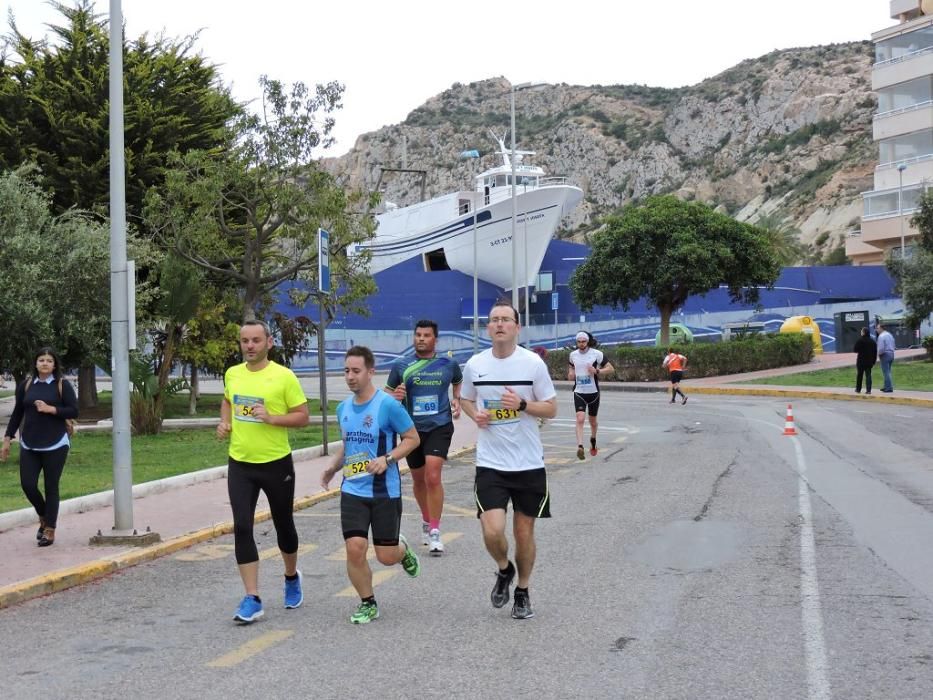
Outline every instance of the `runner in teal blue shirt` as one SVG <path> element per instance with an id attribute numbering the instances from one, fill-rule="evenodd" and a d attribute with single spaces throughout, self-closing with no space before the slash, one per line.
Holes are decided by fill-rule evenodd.
<path id="1" fill-rule="evenodd" d="M 436 355 L 437 324 L 429 320 L 419 320 L 416 325 L 414 333 L 415 356 L 399 358 L 391 369 L 385 389 L 390 394 L 403 403 L 414 421 L 421 443 L 407 458 L 412 477 L 414 495 L 422 513 L 422 530 L 423 544 L 428 545 L 430 554 L 440 556 L 445 549 L 439 532 L 444 500 L 444 492 L 441 474 L 443 463 L 447 458 L 454 428 L 452 420 L 460 416 L 459 392 L 463 378 L 460 365 L 450 358 Z M 453 399 L 448 396 L 452 387 Z"/>

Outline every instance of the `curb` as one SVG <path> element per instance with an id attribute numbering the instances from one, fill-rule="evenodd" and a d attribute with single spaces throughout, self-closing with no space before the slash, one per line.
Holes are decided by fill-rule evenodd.
<path id="1" fill-rule="evenodd" d="M 112 556 L 106 555 L 96 561 L 56 571 L 0 588 L 0 609 L 96 580 L 130 567 L 162 557 L 211 539 L 233 533 L 233 521 L 226 521 L 133 551 Z M 324 492 L 295 499 L 294 511 L 302 510 L 339 495 L 341 489 L 335 488 Z M 474 450 L 475 446 L 471 445 L 449 452 L 448 459 L 462 456 Z M 271 519 L 271 511 L 264 510 L 256 513 L 255 522 L 262 522 Z M 411 471 L 407 466 L 400 469 L 401 474 Z M 305 450 L 321 450 L 319 445 Z"/>
<path id="2" fill-rule="evenodd" d="M 881 402 L 898 405 L 907 405 L 928 408 L 933 408 L 933 398 L 928 399 L 915 397 L 875 395 L 867 396 L 860 394 L 826 393 L 803 389 L 768 389 L 749 387 L 701 387 L 688 385 L 687 387 L 692 394 L 723 395 L 768 396 L 779 398 L 800 398 L 845 401 L 856 401 Z"/>
<path id="3" fill-rule="evenodd" d="M 834 392 L 821 392 L 806 388 L 794 389 L 773 389 L 760 386 L 707 386 L 684 383 L 684 387 L 692 394 L 758 396 L 768 396 L 780 398 L 804 398 L 845 401 L 866 401 L 883 402 L 891 404 L 933 408 L 933 392 L 930 398 L 899 396 L 892 396 L 881 394 L 868 396 L 861 394 Z M 600 383 L 600 391 L 643 393 L 668 393 L 670 387 L 620 382 L 612 384 Z M 570 383 L 560 386 L 555 381 L 555 388 L 570 388 Z"/>

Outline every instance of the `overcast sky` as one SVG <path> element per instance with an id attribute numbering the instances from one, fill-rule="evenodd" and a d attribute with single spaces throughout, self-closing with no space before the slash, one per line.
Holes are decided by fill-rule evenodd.
<path id="1" fill-rule="evenodd" d="M 300 80 L 309 84 L 338 80 L 346 85 L 343 111 L 337 114 L 337 144 L 328 154 L 337 156 L 350 148 L 359 134 L 402 121 L 410 111 L 454 84 L 502 76 L 516 84 L 527 81 L 589 85 L 634 83 L 665 87 L 693 85 L 742 61 L 777 49 L 869 39 L 872 33 L 896 23 L 888 17 L 889 0 L 770 0 L 642 0 L 555 2 L 451 2 L 443 0 L 343 0 L 316 2 L 297 0 L 121 0 L 128 37 L 148 32 L 178 37 L 201 31 L 197 47 L 220 68 L 221 75 L 240 101 L 258 98 L 258 77 L 262 74 L 288 82 Z M 58 22 L 58 14 L 42 0 L 1 0 L 6 12 L 13 11 L 20 31 L 36 39 L 47 34 L 44 24 Z M 109 0 L 96 0 L 98 12 L 109 14 Z"/>

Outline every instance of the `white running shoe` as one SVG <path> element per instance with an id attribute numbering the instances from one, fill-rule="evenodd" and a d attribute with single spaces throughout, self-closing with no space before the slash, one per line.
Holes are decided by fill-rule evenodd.
<path id="1" fill-rule="evenodd" d="M 425 547 L 430 545 L 430 527 L 428 522 L 422 522 L 422 543 Z"/>
<path id="2" fill-rule="evenodd" d="M 439 530 L 435 528 L 429 531 L 429 553 L 433 556 L 440 556 L 444 551 L 444 546 L 441 539 Z"/>

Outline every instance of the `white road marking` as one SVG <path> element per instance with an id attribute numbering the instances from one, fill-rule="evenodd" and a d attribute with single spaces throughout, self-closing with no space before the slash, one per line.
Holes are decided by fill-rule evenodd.
<path id="1" fill-rule="evenodd" d="M 831 690 L 827 672 L 827 658 L 816 565 L 816 553 L 809 485 L 806 478 L 807 466 L 798 437 L 792 437 L 798 465 L 798 505 L 801 519 L 800 536 L 801 570 L 801 609 L 807 670 L 808 696 L 812 699 L 827 699 L 831 697 Z"/>

